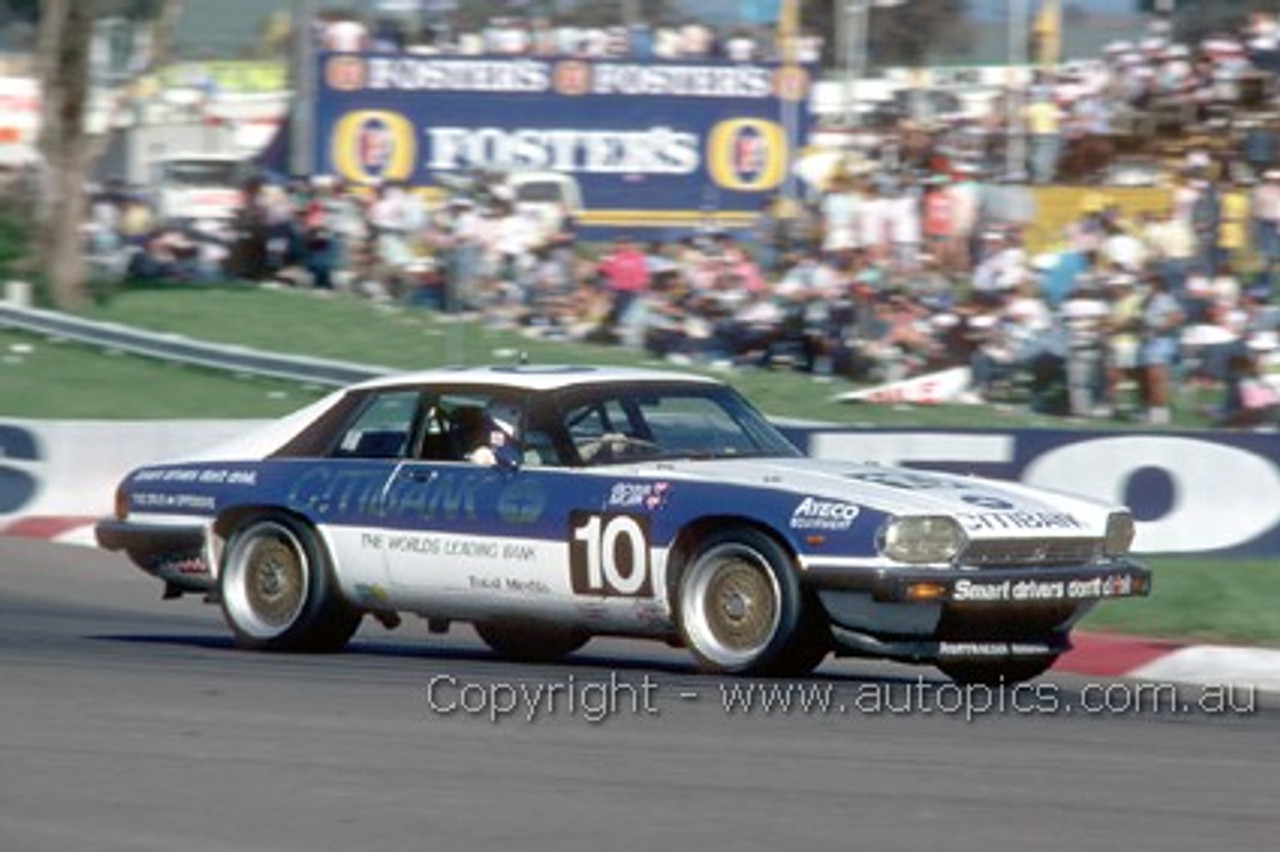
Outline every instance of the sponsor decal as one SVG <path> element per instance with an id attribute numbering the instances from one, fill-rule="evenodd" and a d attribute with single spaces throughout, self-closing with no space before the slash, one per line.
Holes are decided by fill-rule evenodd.
<path id="1" fill-rule="evenodd" d="M 960 499 L 964 502 L 990 510 L 1011 510 L 1015 508 L 1014 504 L 1002 498 L 988 495 L 978 494 L 963 494 Z"/>
<path id="2" fill-rule="evenodd" d="M 553 73 L 553 82 L 554 90 L 559 94 L 569 96 L 580 96 L 589 92 L 592 84 L 592 71 L 590 63 L 574 60 L 569 60 L 556 63 Z"/>
<path id="3" fill-rule="evenodd" d="M 130 507 L 140 510 L 152 510 L 157 509 L 180 510 L 215 511 L 217 502 L 213 496 L 187 493 L 175 493 L 134 492 L 130 496 Z"/>
<path id="4" fill-rule="evenodd" d="M 361 536 L 360 546 L 365 549 L 394 554 L 407 554 L 455 559 L 496 562 L 512 562 L 527 563 L 537 561 L 537 549 L 534 544 L 517 540 L 458 537 L 430 533 L 384 532 L 363 532 Z"/>
<path id="5" fill-rule="evenodd" d="M 257 471 L 216 468 L 170 468 L 142 470 L 133 476 L 133 483 L 178 483 L 212 485 L 221 485 L 225 484 L 251 486 L 257 485 Z"/>
<path id="6" fill-rule="evenodd" d="M 497 511 L 504 523 L 515 525 L 530 525 L 536 522 L 542 517 L 546 507 L 546 492 L 541 483 L 527 477 L 518 479 L 503 489 L 498 498 Z"/>
<path id="7" fill-rule="evenodd" d="M 532 128 L 450 125 L 435 123 L 423 129 L 428 151 L 424 166 L 431 171 L 463 171 L 477 169 L 548 170 L 568 173 L 606 175 L 688 175 L 696 173 L 701 163 L 698 134 L 662 125 L 629 129 Z M 412 164 L 406 161 L 404 168 L 406 178 Z"/>
<path id="8" fill-rule="evenodd" d="M 1052 529 L 1083 529 L 1085 525 L 1075 517 L 1065 512 L 1050 512 L 1013 511 L 1009 512 L 956 513 L 955 517 L 966 531 L 1015 530 Z"/>
<path id="9" fill-rule="evenodd" d="M 1086 600 L 1130 596 L 1134 594 L 1133 578 L 1125 573 L 1077 580 L 1044 580 L 1028 579 L 1024 580 L 982 581 L 963 579 L 953 585 L 951 600 L 957 602 L 1016 602 Z"/>
<path id="10" fill-rule="evenodd" d="M 780 185 L 785 178 L 790 157 L 786 131 L 780 124 L 760 118 L 739 118 L 722 122 L 713 127 L 707 141 L 707 168 L 714 182 L 720 187 L 728 190 L 747 192 L 771 190 Z"/>
<path id="11" fill-rule="evenodd" d="M 940 642 L 938 656 L 947 657 L 984 657 L 1035 656 L 1059 652 L 1062 648 L 1056 648 L 1046 643 L 968 642 Z"/>
<path id="12" fill-rule="evenodd" d="M 810 73 L 804 68 L 793 65 L 778 68 L 773 75 L 773 91 L 779 99 L 786 101 L 803 101 L 809 96 L 811 85 Z"/>
<path id="13" fill-rule="evenodd" d="M 806 497 L 795 509 L 790 520 L 790 528 L 800 530 L 819 530 L 842 531 L 849 529 L 860 513 L 860 506 L 847 502 Z"/>
<path id="14" fill-rule="evenodd" d="M 610 508 L 643 508 L 650 511 L 661 509 L 666 505 L 671 486 L 670 482 L 646 483 L 627 483 L 615 483 L 611 488 L 607 504 Z"/>
<path id="15" fill-rule="evenodd" d="M 538 580 L 511 577 L 468 575 L 468 587 L 473 590 L 511 594 L 522 596 L 539 597 L 551 595 L 551 588 L 545 583 Z"/>
<path id="16" fill-rule="evenodd" d="M 364 88 L 367 82 L 367 70 L 365 62 L 360 57 L 345 55 L 338 55 L 329 58 L 325 61 L 323 76 L 328 86 L 334 90 L 346 92 L 358 91 Z"/>
<path id="17" fill-rule="evenodd" d="M 466 475 L 443 475 L 424 480 L 406 476 L 396 478 L 383 496 L 387 473 L 380 469 L 359 469 L 351 470 L 316 467 L 298 477 L 286 497 L 287 505 L 296 511 L 324 516 L 344 515 L 352 513 L 369 517 L 399 518 L 417 520 L 475 520 L 477 516 L 477 493 L 488 472 L 480 470 Z"/>
<path id="18" fill-rule="evenodd" d="M 377 56 L 368 58 L 364 88 L 371 90 L 474 92 L 543 93 L 550 90 L 552 73 L 549 63 L 529 60 L 440 59 L 403 56 Z"/>
<path id="19" fill-rule="evenodd" d="M 356 596 L 360 602 L 372 605 L 385 605 L 388 601 L 388 596 L 385 588 L 377 584 L 368 584 L 360 583 L 355 586 Z"/>
<path id="20" fill-rule="evenodd" d="M 849 474 L 849 478 L 873 484 L 904 490 L 967 489 L 970 484 L 934 476 L 926 473 L 903 470 L 885 470 L 858 472 Z"/>
<path id="21" fill-rule="evenodd" d="M 152 563 L 155 571 L 162 574 L 189 576 L 200 576 L 209 574 L 209 567 L 205 559 L 201 556 L 165 556 Z"/>
<path id="22" fill-rule="evenodd" d="M 334 128 L 332 139 L 332 160 L 339 175 L 351 181 L 359 183 L 379 183 L 387 181 L 407 181 L 411 179 L 417 160 L 417 142 L 413 124 L 409 119 L 399 113 L 383 110 L 357 110 L 345 114 Z"/>

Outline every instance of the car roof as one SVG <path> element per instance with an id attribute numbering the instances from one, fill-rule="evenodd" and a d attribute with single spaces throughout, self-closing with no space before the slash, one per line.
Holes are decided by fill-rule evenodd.
<path id="1" fill-rule="evenodd" d="M 489 365 L 485 366 L 447 367 L 421 371 L 390 374 L 365 381 L 354 387 L 361 389 L 372 389 L 410 384 L 473 384 L 529 390 L 545 391 L 573 387 L 614 383 L 659 382 L 689 382 L 710 385 L 723 384 L 714 378 L 683 372 L 652 369 L 606 366 L 552 365 Z"/>

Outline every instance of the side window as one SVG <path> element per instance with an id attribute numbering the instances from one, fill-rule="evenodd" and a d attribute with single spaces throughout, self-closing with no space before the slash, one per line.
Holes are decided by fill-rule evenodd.
<path id="1" fill-rule="evenodd" d="M 373 395 L 342 435 L 333 456 L 341 458 L 402 458 L 406 456 L 419 405 L 419 392 L 410 390 L 396 390 Z"/>

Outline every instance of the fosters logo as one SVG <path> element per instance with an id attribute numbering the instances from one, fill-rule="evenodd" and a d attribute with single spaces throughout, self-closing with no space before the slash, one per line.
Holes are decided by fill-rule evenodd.
<path id="1" fill-rule="evenodd" d="M 417 142 L 413 124 L 404 116 L 393 112 L 378 110 L 358 110 L 346 114 L 337 122 L 332 135 L 332 157 L 336 172 L 348 180 L 360 183 L 376 183 L 384 181 L 407 181 L 412 177 L 417 159 Z"/>
<path id="2" fill-rule="evenodd" d="M 737 118 L 718 123 L 710 132 L 707 142 L 707 169 L 714 183 L 724 189 L 733 191 L 754 192 L 772 190 L 781 184 L 785 178 L 789 159 L 789 149 L 785 129 L 777 123 L 759 118 Z"/>
<path id="3" fill-rule="evenodd" d="M 334 172 L 347 180 L 363 184 L 397 181 L 412 183 L 430 172 L 481 169 L 547 169 L 580 175 L 695 175 L 703 167 L 713 185 L 730 192 L 762 192 L 776 189 L 785 179 L 791 154 L 784 128 L 776 122 L 757 117 L 730 118 L 712 126 L 702 140 L 697 133 L 662 127 L 628 130 L 597 130 L 430 125 L 419 136 L 411 119 L 397 112 L 382 110 L 355 110 L 338 118 L 329 143 Z"/>

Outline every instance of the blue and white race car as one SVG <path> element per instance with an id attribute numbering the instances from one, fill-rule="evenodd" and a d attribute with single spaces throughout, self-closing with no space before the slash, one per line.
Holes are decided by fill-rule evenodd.
<path id="1" fill-rule="evenodd" d="M 811 670 L 830 652 L 934 664 L 957 681 L 1014 682 L 1039 675 L 1069 646 L 1069 630 L 1098 600 L 1147 594 L 1150 573 L 1128 556 L 1135 526 L 1126 508 L 991 480 L 805 457 L 735 390 L 713 379 L 653 370 L 523 366 L 447 369 L 383 378 L 353 386 L 197 458 L 137 469 L 118 488 L 116 515 L 96 526 L 100 546 L 121 551 L 164 583 L 167 598 L 196 592 L 219 604 L 239 644 L 265 650 L 330 651 L 342 648 L 367 614 L 394 628 L 403 613 L 417 613 L 442 632 L 454 621 L 470 622 L 493 651 L 516 660 L 552 660 L 572 652 L 596 635 L 648 637 L 685 646 L 707 672 L 794 675 Z"/>

